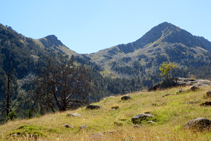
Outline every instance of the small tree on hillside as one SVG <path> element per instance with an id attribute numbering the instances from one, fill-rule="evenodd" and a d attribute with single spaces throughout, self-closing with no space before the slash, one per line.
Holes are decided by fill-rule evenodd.
<path id="1" fill-rule="evenodd" d="M 36 101 L 42 109 L 46 109 L 50 108 L 54 113 L 57 109 L 60 111 L 65 111 L 70 108 L 72 108 L 72 105 L 76 103 L 79 104 L 84 104 L 88 103 L 87 98 L 92 92 L 92 90 L 91 81 L 89 77 L 88 70 L 85 66 L 75 65 L 73 59 L 69 60 L 68 60 L 63 57 L 56 63 L 52 64 L 51 60 L 50 62 L 49 60 L 48 65 L 43 71 L 43 75 L 39 77 L 37 81 L 38 83 L 36 90 Z"/>
<path id="2" fill-rule="evenodd" d="M 160 68 L 161 74 L 159 74 L 165 78 L 170 79 L 172 76 L 172 70 L 177 67 L 177 65 L 173 63 L 169 62 L 171 63 L 165 62 L 163 62 L 160 67 L 159 70 Z"/>

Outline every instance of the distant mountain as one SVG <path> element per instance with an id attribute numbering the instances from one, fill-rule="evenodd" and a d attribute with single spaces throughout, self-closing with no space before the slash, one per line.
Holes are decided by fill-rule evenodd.
<path id="1" fill-rule="evenodd" d="M 145 74 L 148 72 L 153 73 L 157 73 L 159 65 L 165 61 L 173 62 L 177 64 L 181 67 L 197 67 L 210 64 L 211 56 L 211 42 L 202 37 L 194 36 L 190 33 L 170 23 L 165 22 L 158 25 L 153 28 L 139 39 L 134 42 L 119 45 L 91 54 L 86 55 L 94 62 L 105 68 L 107 73 L 104 73 L 104 75 L 116 77 L 124 77 L 129 78 L 138 73 Z"/>
<path id="2" fill-rule="evenodd" d="M 67 47 L 59 40 L 58 39 L 55 35 L 51 35 L 47 36 L 43 38 L 36 40 L 34 41 L 36 42 L 42 46 L 44 46 L 44 47 L 60 54 L 66 55 L 65 54 L 70 56 L 72 55 L 76 55 L 74 56 L 80 55 L 75 52 L 71 50 Z"/>

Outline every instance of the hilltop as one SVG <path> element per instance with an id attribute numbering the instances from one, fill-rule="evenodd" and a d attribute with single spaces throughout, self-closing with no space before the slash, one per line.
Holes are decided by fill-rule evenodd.
<path id="1" fill-rule="evenodd" d="M 63 112 L 61 113 L 51 114 L 31 119 L 11 121 L 5 124 L 0 126 L 1 135 L 0 136 L 0 140 L 17 139 L 30 139 L 65 140 L 138 140 L 210 140 L 210 131 L 199 132 L 183 129 L 183 126 L 189 121 L 198 117 L 201 117 L 211 119 L 210 110 L 210 106 L 203 106 L 203 103 L 211 100 L 210 98 L 206 96 L 206 92 L 210 90 L 210 87 L 203 87 L 198 90 L 194 91 L 189 90 L 189 87 L 178 87 L 165 90 L 149 92 L 143 91 L 127 94 L 132 98 L 125 101 L 120 99 L 123 96 L 112 96 L 104 98 L 100 102 L 91 104 L 101 106 L 101 108 L 94 110 L 87 110 L 85 106 L 76 110 Z M 146 113 L 154 115 L 153 122 L 142 122 L 140 126 L 134 125 L 131 120 L 132 117 L 141 113 Z M 77 113 L 81 115 L 74 116 L 66 116 L 71 114 L 69 113 Z M 71 125 L 71 128 L 62 127 L 65 126 Z M 26 132 L 32 135 L 24 135 L 24 132 Z"/>
<path id="2" fill-rule="evenodd" d="M 126 44 L 122 44 L 109 48 L 100 51 L 92 54 L 86 54 L 94 62 L 101 66 L 108 72 L 103 74 L 106 76 L 110 76 L 124 78 L 129 78 L 138 76 L 143 79 L 151 77 L 154 74 L 158 73 L 159 68 L 160 64 L 166 61 L 176 63 L 181 68 L 185 68 L 189 71 L 192 71 L 193 69 L 189 70 L 190 68 L 190 67 L 197 68 L 202 66 L 206 66 L 210 65 L 211 53 L 211 42 L 202 37 L 192 35 L 192 34 L 185 30 L 172 24 L 167 22 L 164 22 L 154 27 L 137 40 L 133 42 Z M 180 72 L 178 69 L 178 73 Z"/>

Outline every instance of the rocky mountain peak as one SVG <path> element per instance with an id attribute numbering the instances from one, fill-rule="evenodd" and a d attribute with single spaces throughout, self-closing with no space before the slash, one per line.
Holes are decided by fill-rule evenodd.
<path id="1" fill-rule="evenodd" d="M 63 43 L 59 40 L 58 39 L 55 35 L 49 35 L 44 38 L 40 39 L 41 42 L 45 44 L 50 43 L 51 45 L 49 46 L 52 46 L 53 43 L 55 46 L 61 46 L 59 45 L 63 46 Z"/>

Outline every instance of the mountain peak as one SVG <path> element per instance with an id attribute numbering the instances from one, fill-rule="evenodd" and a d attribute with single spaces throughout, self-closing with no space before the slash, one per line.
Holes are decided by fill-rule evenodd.
<path id="1" fill-rule="evenodd" d="M 45 44 L 45 47 L 48 43 L 49 45 L 47 46 L 52 46 L 54 44 L 56 46 L 63 46 L 63 43 L 54 35 L 49 35 L 39 40 L 44 44 Z"/>
<path id="2" fill-rule="evenodd" d="M 51 40 L 58 40 L 58 39 L 55 35 L 51 34 L 53 35 L 49 35 L 45 37 L 46 39 Z"/>
<path id="3" fill-rule="evenodd" d="M 176 26 L 172 24 L 167 22 L 162 22 L 164 23 L 161 23 L 158 25 L 154 27 L 161 27 L 165 28 L 170 27 L 172 28 L 173 26 L 175 29 Z"/>

